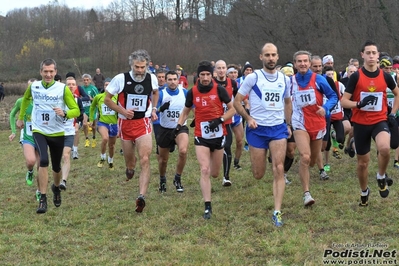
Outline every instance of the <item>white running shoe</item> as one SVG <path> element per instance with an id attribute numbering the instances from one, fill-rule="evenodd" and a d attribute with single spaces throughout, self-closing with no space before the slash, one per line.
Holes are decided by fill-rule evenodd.
<path id="1" fill-rule="evenodd" d="M 224 176 L 223 180 L 222 185 L 226 187 L 233 185 L 232 184 L 230 180 L 225 178 Z"/>
<path id="2" fill-rule="evenodd" d="M 306 192 L 304 195 L 303 199 L 305 207 L 306 206 L 310 206 L 314 204 L 315 202 L 315 201 L 312 197 L 309 192 Z"/>

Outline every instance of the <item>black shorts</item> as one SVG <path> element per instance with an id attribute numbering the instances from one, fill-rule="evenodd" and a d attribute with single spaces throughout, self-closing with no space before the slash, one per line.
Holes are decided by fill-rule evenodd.
<path id="1" fill-rule="evenodd" d="M 344 121 L 345 120 L 349 120 L 350 122 L 352 114 L 352 110 L 350 109 L 348 109 L 344 108 L 343 111 L 344 111 L 344 115 L 342 120 Z"/>
<path id="2" fill-rule="evenodd" d="M 373 125 L 362 125 L 354 123 L 353 124 L 353 132 L 355 141 L 355 145 L 357 154 L 362 155 L 364 155 L 370 152 L 371 141 L 371 137 L 375 142 L 375 138 L 378 134 L 379 133 L 383 131 L 390 133 L 387 121 L 383 121 Z"/>
<path id="3" fill-rule="evenodd" d="M 295 142 L 294 133 L 293 135 L 294 130 L 292 126 L 290 126 L 291 132 L 292 133 L 290 138 L 287 139 L 287 142 L 290 143 L 294 143 Z"/>
<path id="4" fill-rule="evenodd" d="M 195 137 L 194 140 L 194 144 L 198 146 L 204 146 L 209 148 L 212 153 L 215 150 L 219 150 L 224 149 L 225 142 L 226 140 L 225 136 L 221 137 L 212 139 L 205 139 L 201 137 Z"/>
<path id="5" fill-rule="evenodd" d="M 176 144 L 175 140 L 175 136 L 173 135 L 174 131 L 174 129 L 170 129 L 159 126 L 158 134 L 156 138 L 157 140 L 157 145 L 162 148 L 169 148 L 175 145 Z M 187 126 L 183 125 L 178 132 L 178 134 L 184 133 L 189 134 L 189 130 Z"/>

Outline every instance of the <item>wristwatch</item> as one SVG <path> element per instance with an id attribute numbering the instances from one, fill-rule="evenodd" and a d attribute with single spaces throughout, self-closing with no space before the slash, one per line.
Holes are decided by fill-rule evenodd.
<path id="1" fill-rule="evenodd" d="M 221 122 L 224 122 L 224 118 L 222 117 L 220 117 Z"/>

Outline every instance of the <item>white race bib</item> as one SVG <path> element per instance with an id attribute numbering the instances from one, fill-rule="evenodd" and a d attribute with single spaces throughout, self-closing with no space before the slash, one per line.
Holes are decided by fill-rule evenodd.
<path id="1" fill-rule="evenodd" d="M 105 104 L 103 104 L 105 103 L 101 104 L 102 115 L 106 116 L 110 116 L 115 115 L 115 111 L 113 110 Z"/>
<path id="2" fill-rule="evenodd" d="M 263 89 L 262 92 L 262 104 L 266 110 L 281 110 L 283 109 L 283 105 L 282 98 L 283 97 L 282 92 L 281 90 L 272 89 L 268 88 L 270 89 Z"/>
<path id="3" fill-rule="evenodd" d="M 205 121 L 207 122 L 201 122 L 200 124 L 201 130 L 201 134 L 204 139 L 211 139 L 218 138 L 223 136 L 223 131 L 222 124 L 219 124 L 218 127 L 213 130 L 212 131 L 209 127 L 209 122 Z"/>
<path id="4" fill-rule="evenodd" d="M 331 114 L 336 114 L 342 112 L 342 107 L 341 109 L 340 101 L 338 101 L 337 104 L 336 104 L 331 112 Z"/>
<path id="5" fill-rule="evenodd" d="M 382 109 L 383 96 L 383 92 L 363 92 L 363 90 L 360 94 L 360 100 L 362 100 L 366 97 L 370 95 L 375 96 L 376 98 L 374 101 L 361 108 L 360 109 L 360 110 L 367 111 L 375 111 L 373 112 L 381 111 Z"/>
<path id="6" fill-rule="evenodd" d="M 26 135 L 31 136 L 32 136 L 32 122 L 26 122 L 25 126 L 26 128 Z"/>
<path id="7" fill-rule="evenodd" d="M 164 117 L 166 117 L 166 120 L 170 122 L 176 122 L 176 124 L 180 116 L 181 109 L 168 109 L 164 111 L 165 115 Z"/>
<path id="8" fill-rule="evenodd" d="M 145 112 L 146 110 L 148 96 L 146 95 L 128 94 L 127 97 L 126 109 L 129 110 L 131 110 L 139 112 Z"/>
<path id="9" fill-rule="evenodd" d="M 315 90 L 313 89 L 309 89 L 305 90 L 299 90 L 295 92 L 295 97 L 296 105 L 301 108 L 312 105 L 315 105 L 316 103 L 316 99 Z"/>
<path id="10" fill-rule="evenodd" d="M 56 115 L 55 111 L 53 110 L 38 110 L 36 113 L 36 121 L 39 127 L 48 127 L 53 126 L 55 125 Z"/>

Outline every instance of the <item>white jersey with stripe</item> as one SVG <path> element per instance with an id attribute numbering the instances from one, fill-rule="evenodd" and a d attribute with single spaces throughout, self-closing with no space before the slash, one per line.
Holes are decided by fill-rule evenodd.
<path id="1" fill-rule="evenodd" d="M 64 126 L 64 118 L 56 114 L 53 108 L 58 107 L 64 110 L 66 106 L 64 100 L 65 83 L 56 82 L 48 88 L 44 88 L 41 81 L 36 81 L 31 84 L 31 94 L 33 98 L 32 123 L 32 130 L 41 132 L 46 135 L 54 134 L 66 131 L 65 130 Z"/>
<path id="2" fill-rule="evenodd" d="M 258 125 L 265 126 L 274 126 L 284 123 L 285 116 L 284 111 L 285 99 L 291 97 L 290 92 L 290 79 L 283 74 L 277 71 L 272 74 L 268 73 L 261 69 L 247 75 L 238 92 L 242 95 L 249 95 L 250 115 L 256 121 Z"/>
<path id="3" fill-rule="evenodd" d="M 75 135 L 75 125 L 74 127 L 75 118 L 70 118 L 72 119 L 67 119 L 64 124 L 65 126 L 65 136 Z M 70 109 L 67 106 L 66 105 L 66 111 Z M 76 103 L 78 102 L 76 96 L 75 99 Z"/>
<path id="4" fill-rule="evenodd" d="M 170 101 L 170 105 L 169 108 L 160 113 L 160 125 L 165 128 L 173 129 L 177 127 L 177 122 L 184 107 L 186 98 L 185 94 L 182 88 L 177 88 L 178 92 L 179 91 L 177 95 L 173 95 L 169 94 L 168 89 L 166 89 L 162 91 L 163 95 L 160 106 L 161 106 L 165 103 Z M 187 124 L 185 120 L 184 125 Z"/>

